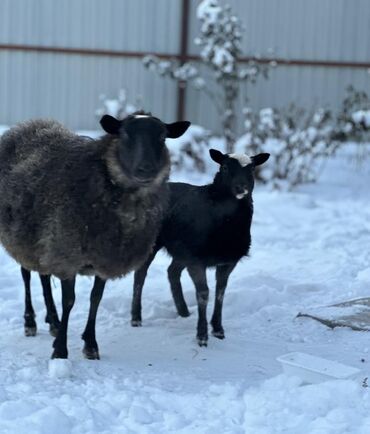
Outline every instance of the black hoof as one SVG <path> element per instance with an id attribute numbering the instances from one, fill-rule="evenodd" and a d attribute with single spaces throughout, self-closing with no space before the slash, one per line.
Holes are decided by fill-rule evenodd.
<path id="1" fill-rule="evenodd" d="M 197 337 L 197 341 L 199 346 L 202 347 L 207 347 L 208 342 L 208 338 L 207 337 L 203 338 Z"/>
<path id="2" fill-rule="evenodd" d="M 59 329 L 59 325 L 61 324 L 50 324 L 49 327 L 49 333 L 52 337 L 56 337 L 58 333 Z"/>
<path id="3" fill-rule="evenodd" d="M 24 332 L 26 337 L 31 337 L 36 336 L 37 332 L 37 328 L 36 325 L 34 326 L 25 326 L 24 328 Z"/>
<path id="4" fill-rule="evenodd" d="M 212 333 L 213 336 L 217 338 L 223 340 L 221 339 L 225 339 L 225 335 L 223 330 L 216 330 L 218 331 L 213 330 Z"/>
<path id="5" fill-rule="evenodd" d="M 178 312 L 179 316 L 186 318 L 184 317 L 189 317 L 190 315 L 190 313 L 188 309 L 186 307 L 186 310 L 178 310 Z"/>
<path id="6" fill-rule="evenodd" d="M 68 351 L 59 351 L 55 349 L 54 350 L 52 354 L 51 359 L 68 359 Z"/>
<path id="7" fill-rule="evenodd" d="M 142 321 L 140 320 L 133 320 L 135 319 L 131 320 L 131 326 L 134 327 L 141 327 L 142 325 Z"/>
<path id="8" fill-rule="evenodd" d="M 100 357 L 98 348 L 87 347 L 86 344 L 83 349 L 83 353 L 85 358 L 89 360 L 100 360 Z"/>

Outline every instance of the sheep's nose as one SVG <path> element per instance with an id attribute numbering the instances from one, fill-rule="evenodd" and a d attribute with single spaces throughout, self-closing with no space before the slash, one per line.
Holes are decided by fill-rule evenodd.
<path id="1" fill-rule="evenodd" d="M 246 189 L 247 191 L 247 186 L 245 185 L 240 184 L 235 186 L 235 193 L 237 194 L 241 194 L 245 193 Z"/>
<path id="2" fill-rule="evenodd" d="M 153 171 L 154 167 L 151 163 L 145 162 L 147 163 L 144 163 L 140 164 L 139 168 L 138 169 L 139 171 L 144 172 L 148 172 Z"/>
<path id="3" fill-rule="evenodd" d="M 149 177 L 154 176 L 156 171 L 154 165 L 150 163 L 143 163 L 137 168 L 136 172 L 138 176 L 143 177 Z"/>

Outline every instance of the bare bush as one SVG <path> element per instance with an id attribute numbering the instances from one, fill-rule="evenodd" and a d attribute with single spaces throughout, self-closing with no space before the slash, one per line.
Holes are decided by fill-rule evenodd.
<path id="1" fill-rule="evenodd" d="M 255 83 L 260 76 L 267 78 L 270 66 L 276 64 L 272 60 L 271 65 L 259 63 L 256 55 L 250 56 L 250 60 L 240 66 L 238 59 L 242 56 L 241 42 L 244 29 L 238 17 L 233 14 L 229 5 L 221 6 L 217 0 L 204 0 L 198 5 L 197 16 L 201 25 L 199 37 L 195 38 L 195 42 L 200 48 L 200 56 L 202 64 L 206 66 L 206 70 L 211 76 L 211 81 L 203 74 L 195 63 L 187 62 L 181 65 L 175 60 L 162 60 L 155 56 L 146 56 L 143 60 L 144 64 L 148 69 L 156 72 L 161 76 L 176 80 L 181 87 L 188 83 L 198 90 L 207 94 L 218 111 L 222 128 L 222 134 L 225 138 L 228 152 L 233 152 L 236 136 L 235 137 L 237 115 L 236 110 L 236 104 L 240 94 L 240 87 L 242 83 Z"/>
<path id="2" fill-rule="evenodd" d="M 272 183 L 274 187 L 280 188 L 285 187 L 292 187 L 298 184 L 315 180 L 317 175 L 317 171 L 324 159 L 333 154 L 337 146 L 337 142 L 332 142 L 330 138 L 333 132 L 332 119 L 330 111 L 321 109 L 309 113 L 291 104 L 287 109 L 279 111 L 269 108 L 263 109 L 256 113 L 249 109 L 244 109 L 246 133 L 238 140 L 237 148 L 242 149 L 250 155 L 261 149 L 271 154 L 271 163 L 268 170 L 263 170 L 259 173 L 259 177 L 262 181 Z"/>

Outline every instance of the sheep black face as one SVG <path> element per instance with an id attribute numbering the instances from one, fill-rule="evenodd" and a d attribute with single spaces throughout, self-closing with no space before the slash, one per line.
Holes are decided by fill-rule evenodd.
<path id="1" fill-rule="evenodd" d="M 169 160 L 168 151 L 165 145 L 165 138 L 178 138 L 189 128 L 190 122 L 185 121 L 166 124 L 160 120 L 148 114 L 141 113 L 131 115 L 123 120 L 118 120 L 113 117 L 105 114 L 100 121 L 101 125 L 106 132 L 112 135 L 116 135 L 119 141 L 118 150 L 118 159 L 122 170 L 127 178 L 133 183 L 140 185 L 152 183 L 163 171 L 167 171 L 169 164 Z"/>
<path id="2" fill-rule="evenodd" d="M 225 194 L 234 196 L 238 200 L 242 199 L 248 195 L 251 196 L 254 186 L 254 169 L 255 167 L 264 163 L 268 160 L 270 154 L 266 153 L 262 153 L 255 156 L 250 157 L 244 154 L 224 154 L 218 150 L 210 149 L 210 157 L 221 166 L 219 171 L 216 176 L 215 182 L 220 190 Z"/>

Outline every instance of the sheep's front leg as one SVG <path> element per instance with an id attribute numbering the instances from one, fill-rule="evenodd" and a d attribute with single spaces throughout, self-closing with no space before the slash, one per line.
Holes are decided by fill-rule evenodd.
<path id="1" fill-rule="evenodd" d="M 180 316 L 185 317 L 191 316 L 190 314 L 185 300 L 183 294 L 182 286 L 180 280 L 182 271 L 186 266 L 180 262 L 173 260 L 168 268 L 168 277 L 170 284 L 172 294 L 177 311 Z"/>
<path id="2" fill-rule="evenodd" d="M 24 325 L 24 332 L 27 337 L 31 336 L 35 336 L 37 331 L 37 327 L 35 319 L 35 313 L 32 305 L 31 294 L 30 284 L 31 280 L 31 272 L 22 267 L 21 268 L 21 272 L 24 284 L 25 290 L 25 302 Z"/>
<path id="3" fill-rule="evenodd" d="M 67 341 L 67 334 L 69 315 L 75 301 L 75 276 L 74 278 L 61 281 L 62 291 L 62 307 L 63 309 L 61 323 L 56 337 L 53 344 L 54 350 L 51 358 L 59 358 L 64 359 L 68 358 Z"/>
<path id="4" fill-rule="evenodd" d="M 225 337 L 224 330 L 222 326 L 222 309 L 224 296 L 229 276 L 235 267 L 237 263 L 236 262 L 231 264 L 217 266 L 216 271 L 216 290 L 214 310 L 211 321 L 212 329 L 212 334 L 216 337 L 220 339 L 224 339 Z"/>
<path id="5" fill-rule="evenodd" d="M 98 346 L 96 339 L 96 318 L 99 305 L 102 298 L 106 282 L 106 281 L 96 276 L 95 279 L 93 288 L 91 292 L 90 299 L 90 304 L 88 320 L 84 331 L 82 335 L 82 338 L 85 342 L 83 350 L 83 353 L 87 359 L 94 360 L 99 360 L 100 358 Z"/>
<path id="6" fill-rule="evenodd" d="M 142 309 L 142 302 L 141 304 L 142 296 L 142 291 L 143 287 L 146 277 L 148 269 L 155 257 L 159 249 L 156 246 L 153 251 L 144 263 L 134 274 L 134 279 L 133 294 L 131 310 L 131 325 L 134 327 L 140 327 L 142 324 L 142 317 L 141 313 Z"/>
<path id="7" fill-rule="evenodd" d="M 45 318 L 45 322 L 49 324 L 49 332 L 51 336 L 56 337 L 60 326 L 60 322 L 58 316 L 53 297 L 50 279 L 50 275 L 40 275 L 40 280 L 42 285 L 45 304 L 47 311 L 46 317 Z"/>
<path id="8" fill-rule="evenodd" d="M 194 284 L 196 289 L 196 293 L 198 308 L 198 316 L 197 335 L 197 339 L 199 346 L 207 346 L 208 336 L 208 330 L 206 313 L 208 300 L 209 296 L 209 289 L 207 284 L 206 273 L 206 267 L 199 265 L 194 265 L 187 267 L 190 276 Z"/>

